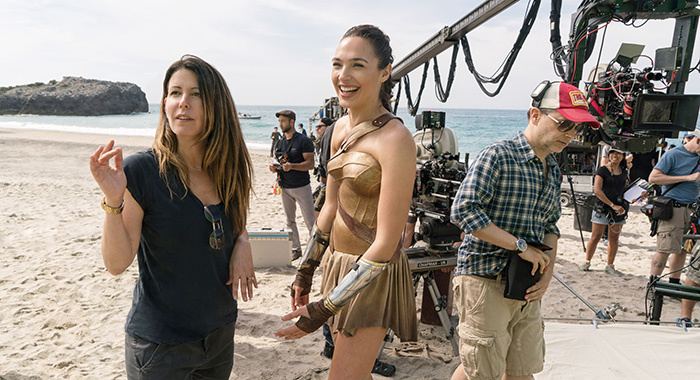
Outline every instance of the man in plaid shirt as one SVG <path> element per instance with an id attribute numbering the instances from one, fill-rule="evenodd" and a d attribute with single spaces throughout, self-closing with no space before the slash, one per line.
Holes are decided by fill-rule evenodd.
<path id="1" fill-rule="evenodd" d="M 519 132 L 514 138 L 495 143 L 485 148 L 474 161 L 459 189 L 452 207 L 451 221 L 465 232 L 465 238 L 459 249 L 458 264 L 454 280 L 454 294 L 460 317 L 459 331 L 461 364 L 453 374 L 452 379 L 528 379 L 543 369 L 544 353 L 543 324 L 540 313 L 540 302 L 552 278 L 559 234 L 556 224 L 560 216 L 560 192 L 561 176 L 558 165 L 552 154 L 561 152 L 585 125 L 598 128 L 599 124 L 589 112 L 585 96 L 577 87 L 564 83 L 551 83 L 545 80 L 534 90 L 532 107 L 528 112 L 528 124 L 524 132 Z M 532 264 L 532 275 L 538 271 L 542 276 L 540 280 L 526 291 L 525 300 L 505 299 L 502 274 L 510 255 L 517 255 Z M 553 248 L 545 253 L 534 246 L 533 242 L 542 243 Z"/>

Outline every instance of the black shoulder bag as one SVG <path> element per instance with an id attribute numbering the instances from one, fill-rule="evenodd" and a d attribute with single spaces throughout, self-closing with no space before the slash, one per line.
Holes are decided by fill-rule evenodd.
<path id="1" fill-rule="evenodd" d="M 673 216 L 673 206 L 674 200 L 664 195 L 681 183 L 681 181 L 672 185 L 665 191 L 661 195 L 649 197 L 646 205 L 642 206 L 641 211 L 644 214 L 651 220 L 651 231 L 650 236 L 655 237 L 658 226 L 658 220 L 670 220 Z M 700 158 L 696 163 L 688 174 L 692 174 L 700 163 Z"/>

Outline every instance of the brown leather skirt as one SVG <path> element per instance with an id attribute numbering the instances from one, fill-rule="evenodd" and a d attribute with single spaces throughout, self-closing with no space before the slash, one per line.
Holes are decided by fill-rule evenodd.
<path id="1" fill-rule="evenodd" d="M 355 328 L 378 327 L 390 328 L 403 341 L 417 341 L 417 325 L 415 292 L 407 256 L 402 252 L 398 262 L 389 264 L 387 268 L 333 317 L 328 322 L 334 332 L 340 331 L 347 336 L 353 336 Z M 324 256 L 321 267 L 323 271 L 321 287 L 322 294 L 325 298 L 345 275 L 350 271 L 352 264 L 358 260 L 360 256 L 336 251 L 328 250 Z"/>

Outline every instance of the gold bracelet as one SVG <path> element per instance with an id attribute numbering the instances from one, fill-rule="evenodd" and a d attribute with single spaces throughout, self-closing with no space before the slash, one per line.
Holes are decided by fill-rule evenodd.
<path id="1" fill-rule="evenodd" d="M 122 202 L 120 206 L 116 208 L 110 206 L 106 204 L 106 197 L 103 197 L 103 199 L 101 205 L 102 209 L 108 213 L 111 214 L 117 215 L 122 213 L 124 206 L 124 199 Z"/>

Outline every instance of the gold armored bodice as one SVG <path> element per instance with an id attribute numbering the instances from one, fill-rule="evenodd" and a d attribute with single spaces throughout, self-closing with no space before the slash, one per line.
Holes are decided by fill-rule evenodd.
<path id="1" fill-rule="evenodd" d="M 372 229 L 376 230 L 377 224 L 377 212 L 381 178 L 381 167 L 375 158 L 367 152 L 344 152 L 333 158 L 328 163 L 328 174 L 339 184 L 338 195 L 339 206 L 357 221 Z M 342 252 L 359 255 L 363 254 L 369 246 L 369 244 L 351 232 L 338 211 L 334 220 L 331 235 L 334 249 Z"/>

